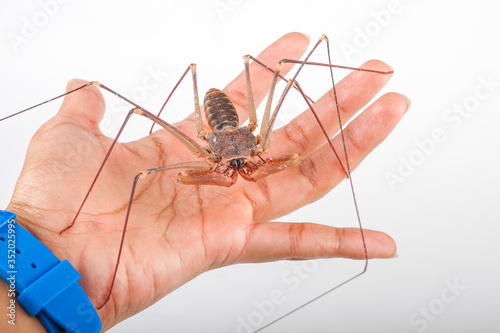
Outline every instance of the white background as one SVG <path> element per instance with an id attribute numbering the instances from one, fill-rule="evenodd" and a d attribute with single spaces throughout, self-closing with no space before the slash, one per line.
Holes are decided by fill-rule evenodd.
<path id="1" fill-rule="evenodd" d="M 56 7 L 41 4 L 52 1 L 29 1 L 4 4 L 0 16 L 0 74 L 1 117 L 62 93 L 68 80 L 75 77 L 99 81 L 126 95 L 138 90 L 150 70 L 158 69 L 163 73 L 158 86 L 135 100 L 148 109 L 157 110 L 171 87 L 190 62 L 198 63 L 200 94 L 212 87 L 223 88 L 243 67 L 242 54 L 255 54 L 287 31 L 307 32 L 315 42 L 322 33 L 331 38 L 334 63 L 356 66 L 371 58 L 383 59 L 397 71 L 384 92 L 397 91 L 406 94 L 412 101 L 411 109 L 388 139 L 372 154 L 353 175 L 365 228 L 382 230 L 393 236 L 398 245 L 399 259 L 371 261 L 366 274 L 270 327 L 265 332 L 498 332 L 500 304 L 499 185 L 500 67 L 498 5 L 492 1 L 397 1 L 391 16 L 383 15 L 391 8 L 390 1 L 246 1 L 234 0 L 202 1 L 69 1 Z M 307 264 L 311 274 L 301 276 L 297 291 L 285 278 L 296 263 L 286 262 L 256 265 L 240 265 L 206 273 L 169 295 L 150 308 L 118 325 L 111 332 L 161 331 L 178 332 L 238 332 L 238 320 L 270 321 L 335 284 L 330 265 L 356 265 L 355 272 L 361 264 L 331 260 Z M 37 109 L 29 115 L 0 124 L 1 180 L 0 207 L 6 207 L 22 165 L 27 144 L 35 130 L 56 112 L 59 102 Z M 290 221 L 314 221 L 336 225 L 334 218 L 344 213 L 332 210 L 332 200 L 343 195 L 350 204 L 348 191 L 341 186 L 338 192 L 283 219 Z M 189 83 L 179 93 L 171 113 L 163 117 L 174 123 L 192 111 L 190 87 Z M 122 117 L 122 105 L 105 93 L 108 106 L 106 131 L 111 134 Z M 272 311 L 258 310 L 254 303 L 263 302 L 273 290 L 284 291 L 287 300 Z M 418 164 L 391 188 L 386 178 L 388 172 L 397 174 L 402 162 L 411 160 Z M 417 143 L 430 140 L 433 131 L 442 129 L 446 138 L 425 155 Z M 147 125 L 127 131 L 129 139 L 145 135 Z M 453 121 L 446 120 L 458 107 L 468 114 Z M 39 26 L 27 35 L 23 28 L 28 21 Z M 329 86 L 320 86 L 311 94 L 319 97 Z M 492 80 L 497 85 L 479 88 L 482 80 Z M 12 45 L 13 35 L 25 39 L 21 45 Z M 347 44 L 357 48 L 358 53 L 347 54 Z M 451 291 L 449 284 L 458 284 L 461 288 Z M 361 30 L 368 34 L 367 39 L 361 40 Z M 53 15 L 42 14 L 50 7 Z"/>

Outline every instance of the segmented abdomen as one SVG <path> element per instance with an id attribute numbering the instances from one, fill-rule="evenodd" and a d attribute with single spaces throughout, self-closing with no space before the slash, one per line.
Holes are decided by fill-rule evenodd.
<path id="1" fill-rule="evenodd" d="M 208 123 L 211 128 L 216 130 L 220 130 L 227 127 L 237 128 L 239 124 L 239 120 L 234 106 L 232 102 L 226 94 L 218 89 L 212 88 L 206 94 L 204 100 L 204 104 L 206 116 Z"/>

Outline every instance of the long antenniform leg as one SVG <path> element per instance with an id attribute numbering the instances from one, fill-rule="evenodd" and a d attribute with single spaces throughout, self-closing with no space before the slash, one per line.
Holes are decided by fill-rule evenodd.
<path id="1" fill-rule="evenodd" d="M 292 63 L 300 65 L 292 79 L 288 80 L 288 83 L 278 102 L 270 119 L 268 119 L 270 107 L 266 107 L 261 131 L 262 135 L 262 140 L 260 144 L 259 151 L 266 152 L 269 148 L 272 129 L 278 113 L 289 90 L 293 87 L 300 92 L 318 123 L 328 142 L 328 143 L 340 164 L 350 183 L 351 190 L 364 251 L 365 262 L 363 270 L 359 273 L 294 309 L 253 332 L 258 332 L 311 303 L 365 273 L 368 265 L 368 255 L 363 228 L 355 194 L 346 146 L 343 128 L 338 101 L 333 72 L 333 68 L 339 68 L 381 74 L 392 74 L 394 71 L 382 71 L 342 66 L 332 65 L 328 38 L 323 34 L 304 60 L 283 59 L 279 62 L 276 72 L 255 58 L 250 56 L 251 59 L 263 67 L 275 73 L 270 94 L 274 91 L 278 76 L 279 78 L 284 79 L 279 73 L 280 65 L 284 63 Z M 341 139 L 343 145 L 345 161 L 345 168 L 333 145 L 330 137 L 321 123 L 317 114 L 312 105 L 314 103 L 304 92 L 297 81 L 298 75 L 305 65 L 329 67 L 333 95 L 336 108 Z M 325 41 L 328 55 L 328 64 L 312 62 L 307 61 L 322 41 Z"/>
<path id="2" fill-rule="evenodd" d="M 83 201 L 78 210 L 72 222 L 68 226 L 61 230 L 59 234 L 63 233 L 72 227 L 75 223 L 94 186 L 122 132 L 129 120 L 132 114 L 136 113 L 149 119 L 163 127 L 178 139 L 194 154 L 198 156 L 203 156 L 208 158 L 212 157 L 211 153 L 197 143 L 185 134 L 173 126 L 138 105 L 100 83 L 96 81 L 92 81 L 85 85 L 58 97 L 61 97 L 68 94 L 90 85 L 92 84 L 102 88 L 112 93 L 118 97 L 123 99 L 131 104 L 135 106 L 135 108 L 131 109 L 127 115 L 107 153 L 90 187 L 85 196 Z"/>
<path id="3" fill-rule="evenodd" d="M 97 81 L 92 81 L 79 87 L 60 95 L 31 107 L 18 112 L 3 118 L 0 121 L 4 120 L 17 115 L 75 92 L 89 86 L 94 85 L 108 91 L 118 97 L 124 100 L 134 106 L 134 108 L 130 110 L 121 126 L 117 135 L 113 141 L 90 187 L 85 196 L 83 201 L 78 210 L 73 220 L 68 226 L 61 230 L 59 234 L 63 233 L 69 229 L 74 225 L 98 178 L 121 134 L 133 113 L 141 115 L 157 123 L 171 133 L 178 139 L 195 155 L 210 158 L 212 157 L 211 153 L 197 143 L 192 139 L 176 128 L 123 96 Z M 186 74 L 189 69 L 195 69 L 195 66 L 190 65 L 181 78 L 170 95 L 169 98 L 175 90 L 182 79 Z M 195 89 L 195 97 L 197 97 L 196 79 L 195 74 L 193 74 Z M 199 102 L 197 110 L 199 114 Z"/>
<path id="4" fill-rule="evenodd" d="M 113 288 L 115 282 L 120 260 L 130 213 L 138 180 L 142 179 L 151 174 L 158 172 L 175 169 L 189 168 L 190 169 L 198 169 L 201 171 L 206 171 L 210 170 L 211 164 L 205 161 L 195 161 L 191 162 L 185 162 L 159 167 L 153 168 L 139 172 L 134 178 L 132 189 L 130 195 L 129 203 L 127 209 L 126 216 L 122 232 L 121 240 L 117 258 L 114 271 L 109 289 L 105 299 L 96 309 L 101 309 L 110 299 Z"/>

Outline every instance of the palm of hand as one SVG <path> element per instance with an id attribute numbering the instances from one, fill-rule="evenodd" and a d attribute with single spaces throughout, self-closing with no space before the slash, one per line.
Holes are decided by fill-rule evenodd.
<path id="1" fill-rule="evenodd" d="M 30 147 L 30 156 L 19 180 L 11 205 L 13 211 L 29 205 L 29 213 L 22 214 L 22 218 L 32 221 L 44 232 L 38 237 L 61 258 L 68 258 L 83 277 L 81 282 L 94 304 L 99 305 L 104 301 L 115 265 L 133 180 L 138 171 L 157 166 L 195 159 L 189 151 L 163 131 L 133 143 L 117 144 L 74 226 L 61 236 L 57 234 L 72 221 L 113 139 L 83 129 L 55 118 L 44 125 L 35 136 Z M 117 307 L 136 308 L 136 301 L 152 303 L 206 270 L 233 263 L 241 255 L 254 220 L 252 205 L 243 193 L 244 179 L 230 189 L 223 188 L 188 186 L 177 183 L 175 171 L 154 174 L 139 183 L 132 209 L 119 269 L 111 300 Z M 169 155 L 159 150 L 158 141 L 164 141 L 162 147 L 169 147 Z M 74 154 L 76 148 L 85 152 L 80 157 Z M 85 271 L 94 274 L 92 280 L 86 278 Z M 68 138 L 61 143 L 58 138 Z M 100 278 L 95 279 L 96 270 Z"/>

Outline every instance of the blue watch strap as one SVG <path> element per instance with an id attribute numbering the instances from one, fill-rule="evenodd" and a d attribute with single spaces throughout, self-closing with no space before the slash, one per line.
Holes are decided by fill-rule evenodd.
<path id="1" fill-rule="evenodd" d="M 15 288 L 19 295 L 17 300 L 30 315 L 38 317 L 48 332 L 59 332 L 63 330 L 67 332 L 99 332 L 101 328 L 101 322 L 95 309 L 78 282 L 80 275 L 67 260 L 60 261 L 51 251 L 19 224 L 15 223 L 15 214 L 10 212 L 0 210 L 0 276 L 9 283 L 14 282 Z"/>

